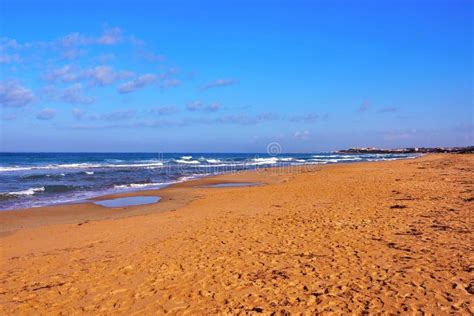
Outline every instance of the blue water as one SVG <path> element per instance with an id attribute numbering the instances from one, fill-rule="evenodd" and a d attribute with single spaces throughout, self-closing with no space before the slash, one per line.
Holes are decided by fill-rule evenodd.
<path id="1" fill-rule="evenodd" d="M 133 206 L 149 204 L 155 203 L 160 200 L 160 197 L 150 196 L 135 196 L 131 197 L 127 197 L 111 199 L 96 201 L 93 203 L 95 204 L 106 207 L 111 208 L 116 208 L 120 207 Z"/>
<path id="2" fill-rule="evenodd" d="M 280 154 L 276 157 L 265 154 L 219 154 L 199 153 L 181 154 L 167 153 L 163 154 L 155 153 L 0 153 L 0 210 L 23 208 L 78 201 L 106 194 L 128 191 L 161 188 L 168 185 L 198 177 L 221 173 L 276 166 L 294 166 L 348 162 L 393 160 L 413 157 L 413 155 L 398 154 L 354 155 L 327 153 L 303 154 Z"/>

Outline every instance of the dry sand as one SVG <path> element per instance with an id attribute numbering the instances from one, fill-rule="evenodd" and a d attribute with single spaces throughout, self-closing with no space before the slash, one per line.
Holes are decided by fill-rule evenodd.
<path id="1" fill-rule="evenodd" d="M 304 312 L 361 313 L 399 312 L 412 314 L 416 312 L 474 314 L 474 270 L 474 155 L 430 155 L 415 160 L 325 166 L 291 173 L 284 169 L 272 169 L 265 172 L 247 172 L 191 182 L 156 192 L 150 190 L 144 194 L 163 196 L 163 201 L 153 205 L 111 210 L 89 204 L 63 206 L 0 213 L 1 239 L 0 314 L 54 314 L 63 313 L 138 314 L 175 313 L 179 314 L 250 313 L 280 314 Z M 257 187 L 221 188 L 203 188 L 202 185 L 224 181 L 252 181 L 268 183 Z"/>

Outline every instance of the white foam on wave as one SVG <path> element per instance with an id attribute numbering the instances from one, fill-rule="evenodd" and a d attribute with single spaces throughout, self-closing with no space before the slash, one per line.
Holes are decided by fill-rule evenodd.
<path id="1" fill-rule="evenodd" d="M 71 164 L 55 164 L 43 166 L 38 166 L 30 168 L 33 170 L 40 169 L 69 169 L 88 168 L 94 168 L 103 166 L 101 164 L 83 163 L 73 163 Z"/>
<path id="2" fill-rule="evenodd" d="M 327 161 L 309 161 L 307 162 L 304 163 L 310 165 L 319 164 L 326 164 L 329 162 Z"/>
<path id="3" fill-rule="evenodd" d="M 35 188 L 32 188 L 24 190 L 2 193 L 4 195 L 12 195 L 16 196 L 25 195 L 33 195 L 37 192 L 41 192 L 45 191 L 45 188 L 43 187 L 39 187 Z"/>
<path id="4" fill-rule="evenodd" d="M 222 162 L 221 160 L 217 159 L 206 159 L 207 162 L 211 164 L 217 164 Z"/>
<path id="5" fill-rule="evenodd" d="M 282 157 L 277 159 L 280 161 L 287 162 L 295 160 L 293 159 L 295 158 L 287 157 Z"/>
<path id="6" fill-rule="evenodd" d="M 193 165 L 190 167 L 199 168 L 209 168 L 207 169 L 222 167 L 232 167 L 243 166 L 246 164 L 242 163 L 218 163 L 214 164 L 205 164 Z"/>
<path id="7" fill-rule="evenodd" d="M 338 155 L 312 155 L 313 158 L 319 158 L 323 159 L 330 158 L 351 158 L 358 157 L 358 155 L 342 155 L 336 154 Z"/>
<path id="8" fill-rule="evenodd" d="M 148 187 L 161 187 L 173 184 L 184 182 L 195 179 L 205 176 L 209 175 L 211 174 L 198 174 L 200 175 L 183 176 L 174 181 L 166 182 L 144 183 L 135 183 L 120 185 L 114 185 L 114 189 L 130 189 L 134 188 L 136 189 Z"/>
<path id="9" fill-rule="evenodd" d="M 212 175 L 212 173 L 206 173 L 204 174 L 197 174 L 189 176 L 183 176 L 177 179 L 179 180 L 176 181 L 172 183 L 179 183 L 188 181 L 200 178 L 207 176 Z"/>
<path id="10" fill-rule="evenodd" d="M 95 173 L 92 171 L 85 171 L 85 174 L 89 175 L 93 175 Z"/>
<path id="11" fill-rule="evenodd" d="M 102 168 L 124 168 L 133 167 L 137 168 L 142 167 L 159 167 L 163 166 L 163 162 L 158 162 L 154 161 L 156 162 L 144 163 L 117 164 L 96 164 L 86 163 L 64 164 L 52 164 L 43 166 L 21 167 L 23 166 L 4 167 L 0 167 L 0 172 L 22 171 L 31 170 L 42 170 L 65 169 L 79 169 Z"/>
<path id="12" fill-rule="evenodd" d="M 106 165 L 103 166 L 107 167 L 116 167 L 120 168 L 133 167 L 158 167 L 163 166 L 163 163 L 161 162 L 156 162 L 152 163 L 148 163 L 132 164 L 120 164 Z"/>
<path id="13" fill-rule="evenodd" d="M 310 159 L 310 161 L 327 162 L 335 163 L 339 162 L 356 161 L 362 160 L 363 159 L 358 157 L 354 157 L 352 158 L 326 158 L 328 159 L 320 158 Z"/>
<path id="14" fill-rule="evenodd" d="M 278 158 L 274 157 L 270 158 L 255 158 L 253 159 L 249 162 L 246 163 L 249 165 L 262 165 L 271 164 L 275 164 L 278 162 Z"/>
<path id="15" fill-rule="evenodd" d="M 23 167 L 15 166 L 13 167 L 0 167 L 0 172 L 18 171 L 29 170 L 33 169 L 30 167 Z"/>
<path id="16" fill-rule="evenodd" d="M 181 159 L 184 160 L 190 160 L 194 157 L 192 156 L 182 156 Z"/>
<path id="17" fill-rule="evenodd" d="M 158 183 L 134 183 L 122 185 L 114 185 L 114 188 L 117 189 L 136 188 L 140 188 L 154 186 L 159 186 L 164 185 L 169 183 L 164 183 L 160 182 Z"/>
<path id="18" fill-rule="evenodd" d="M 182 164 L 197 164 L 201 163 L 197 160 L 182 159 L 178 159 L 174 161 L 177 163 Z"/>

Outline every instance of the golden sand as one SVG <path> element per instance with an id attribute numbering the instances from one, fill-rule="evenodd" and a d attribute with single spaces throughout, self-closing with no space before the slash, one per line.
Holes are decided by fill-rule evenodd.
<path id="1" fill-rule="evenodd" d="M 150 191 L 138 195 L 160 195 L 164 200 L 154 205 L 131 207 L 124 209 L 106 209 L 90 204 L 72 205 L 0 213 L 1 252 L 0 314 L 134 314 L 174 313 L 179 314 L 249 313 L 280 314 L 305 312 L 354 313 L 409 312 L 474 314 L 474 278 L 474 155 L 432 155 L 412 160 L 325 166 L 291 172 L 283 169 L 272 169 L 262 172 L 248 172 L 189 182 L 156 192 Z M 223 181 L 253 181 L 267 184 L 258 187 L 204 188 L 203 185 Z"/>

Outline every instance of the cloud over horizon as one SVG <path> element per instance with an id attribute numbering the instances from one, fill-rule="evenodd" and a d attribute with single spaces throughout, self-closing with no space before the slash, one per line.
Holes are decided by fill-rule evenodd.
<path id="1" fill-rule="evenodd" d="M 121 93 L 130 93 L 136 91 L 136 90 L 144 87 L 156 81 L 158 78 L 156 75 L 152 74 L 145 74 L 143 75 L 138 77 L 121 85 L 118 90 Z"/>
<path id="2" fill-rule="evenodd" d="M 35 101 L 35 96 L 31 90 L 21 85 L 15 81 L 0 81 L 0 106 L 5 107 L 22 107 L 32 103 Z"/>
<path id="3" fill-rule="evenodd" d="M 201 89 L 204 90 L 208 90 L 213 88 L 224 87 L 236 84 L 238 83 L 238 81 L 234 79 L 217 79 L 217 80 L 210 82 L 204 85 Z"/>
<path id="4" fill-rule="evenodd" d="M 36 116 L 36 118 L 40 120 L 49 120 L 53 119 L 56 115 L 56 110 L 49 108 L 43 108 Z"/>
<path id="5" fill-rule="evenodd" d="M 87 96 L 83 94 L 83 88 L 80 83 L 76 83 L 64 89 L 59 89 L 54 86 L 48 86 L 42 89 L 46 98 L 53 101 L 57 102 L 61 102 L 73 104 L 91 104 L 95 102 L 95 98 L 91 96 Z"/>
<path id="6" fill-rule="evenodd" d="M 310 137 L 310 132 L 307 130 L 303 130 L 305 131 L 298 131 L 293 134 L 294 138 L 298 140 L 308 140 Z"/>
<path id="7" fill-rule="evenodd" d="M 221 104 L 217 102 L 212 103 L 207 105 L 200 101 L 194 101 L 187 104 L 186 107 L 187 110 L 193 112 L 215 112 L 221 109 Z"/>

